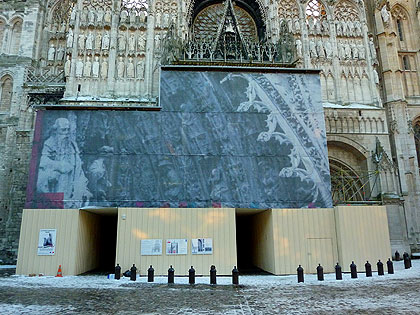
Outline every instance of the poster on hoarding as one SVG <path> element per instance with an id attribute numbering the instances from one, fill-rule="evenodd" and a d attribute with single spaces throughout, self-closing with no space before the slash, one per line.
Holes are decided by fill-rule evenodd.
<path id="1" fill-rule="evenodd" d="M 141 255 L 162 255 L 162 240 L 160 239 L 145 239 L 141 240 Z"/>
<path id="2" fill-rule="evenodd" d="M 41 229 L 39 235 L 38 248 L 38 252 L 37 250 L 38 255 L 49 256 L 55 255 L 56 237 L 56 229 Z"/>
<path id="3" fill-rule="evenodd" d="M 166 254 L 171 255 L 186 255 L 187 253 L 187 246 L 188 242 L 187 239 L 168 239 L 166 242 Z"/>
<path id="4" fill-rule="evenodd" d="M 192 239 L 192 243 L 191 247 L 192 251 L 192 254 L 213 254 L 213 250 L 212 239 L 208 238 L 201 238 L 197 239 Z"/>

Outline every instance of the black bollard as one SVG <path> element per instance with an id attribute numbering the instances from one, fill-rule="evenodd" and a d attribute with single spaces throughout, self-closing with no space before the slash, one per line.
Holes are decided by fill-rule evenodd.
<path id="1" fill-rule="evenodd" d="M 387 268 L 388 274 L 394 274 L 394 270 L 393 263 L 390 258 L 389 258 L 387 262 Z"/>
<path id="2" fill-rule="evenodd" d="M 195 284 L 195 270 L 192 265 L 191 268 L 189 270 L 189 284 Z"/>
<path id="3" fill-rule="evenodd" d="M 400 261 L 400 252 L 399 254 L 398 249 L 395 253 L 395 259 L 396 261 Z"/>
<path id="4" fill-rule="evenodd" d="M 174 269 L 171 264 L 170 267 L 168 270 L 168 284 L 173 284 L 174 282 Z"/>
<path id="5" fill-rule="evenodd" d="M 377 264 L 378 274 L 379 276 L 383 276 L 384 274 L 384 267 L 382 262 L 381 261 L 380 259 Z"/>
<path id="6" fill-rule="evenodd" d="M 234 266 L 233 270 L 232 271 L 232 283 L 235 285 L 239 285 L 239 272 L 237 268 L 237 266 Z"/>
<path id="7" fill-rule="evenodd" d="M 336 279 L 337 280 L 342 280 L 342 268 L 339 264 L 338 261 L 335 267 Z"/>
<path id="8" fill-rule="evenodd" d="M 136 275 L 137 267 L 136 269 L 135 265 L 134 263 L 130 270 L 130 280 L 135 281 L 136 281 Z"/>
<path id="9" fill-rule="evenodd" d="M 357 278 L 357 267 L 354 262 L 353 260 L 352 263 L 350 266 L 351 274 L 351 278 L 353 279 Z"/>
<path id="10" fill-rule="evenodd" d="M 324 275 L 323 268 L 320 263 L 319 265 L 316 269 L 317 271 L 317 275 L 318 281 L 324 281 Z"/>
<path id="11" fill-rule="evenodd" d="M 154 269 L 151 264 L 148 270 L 148 282 L 154 282 Z"/>
<path id="12" fill-rule="evenodd" d="M 115 279 L 118 280 L 120 279 L 121 275 L 121 268 L 118 263 L 117 266 L 115 268 Z"/>
<path id="13" fill-rule="evenodd" d="M 405 269 L 409 269 L 410 267 L 409 254 L 405 252 L 403 255 L 403 257 Z"/>
<path id="14" fill-rule="evenodd" d="M 366 277 L 372 277 L 372 269 L 371 265 L 367 260 L 367 263 L 365 265 L 365 269 Z"/>
<path id="15" fill-rule="evenodd" d="M 298 266 L 297 271 L 298 283 L 302 282 L 303 284 L 304 280 L 304 270 L 301 266 L 300 264 L 299 267 Z"/>
<path id="16" fill-rule="evenodd" d="M 210 284 L 216 284 L 216 267 L 213 265 L 212 264 L 210 271 Z"/>

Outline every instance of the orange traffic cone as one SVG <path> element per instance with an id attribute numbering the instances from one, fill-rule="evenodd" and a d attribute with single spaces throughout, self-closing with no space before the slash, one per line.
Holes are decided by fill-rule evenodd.
<path id="1" fill-rule="evenodd" d="M 58 271 L 56 277 L 63 277 L 62 272 L 61 265 L 59 265 Z"/>

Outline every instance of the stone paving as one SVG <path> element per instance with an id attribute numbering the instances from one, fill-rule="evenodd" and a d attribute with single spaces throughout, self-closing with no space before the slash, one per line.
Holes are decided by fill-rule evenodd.
<path id="1" fill-rule="evenodd" d="M 420 314 L 420 276 L 409 279 L 390 279 L 380 282 L 368 282 L 360 280 L 349 280 L 341 286 L 335 283 L 290 285 L 251 285 L 235 287 L 228 285 L 213 286 L 202 284 L 192 286 L 176 284 L 175 285 L 128 282 L 117 288 L 57 288 L 44 285 L 34 285 L 34 287 L 0 287 L 0 314 L 7 314 L 166 314 L 277 314 L 281 313 L 298 314 Z M 8 277 L 14 270 L 0 270 L 1 277 Z"/>

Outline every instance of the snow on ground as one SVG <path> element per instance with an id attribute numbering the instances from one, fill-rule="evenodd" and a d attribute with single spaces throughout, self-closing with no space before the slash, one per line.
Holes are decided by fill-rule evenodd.
<path id="1" fill-rule="evenodd" d="M 385 265 L 385 276 L 379 276 L 374 272 L 373 277 L 367 278 L 364 272 L 358 272 L 358 279 L 351 279 L 348 273 L 343 274 L 343 280 L 339 281 L 335 280 L 335 274 L 325 274 L 325 281 L 318 281 L 316 274 L 305 274 L 305 283 L 297 284 L 297 275 L 282 276 L 264 275 L 240 276 L 239 280 L 241 285 L 246 286 L 264 287 L 265 288 L 283 286 L 300 286 L 315 285 L 338 286 L 346 286 L 350 287 L 355 286 L 385 283 L 390 280 L 401 280 L 415 278 L 420 278 L 420 260 L 413 260 L 411 269 L 405 270 L 403 262 L 394 262 L 395 274 L 389 275 Z M 26 287 L 30 288 L 39 287 L 72 288 L 102 288 L 129 289 L 131 284 L 135 283 L 128 278 L 123 277 L 119 280 L 107 279 L 106 276 L 93 275 L 83 276 L 67 276 L 60 278 L 49 276 L 36 277 L 20 276 L 14 276 L 2 278 L 0 282 L 0 287 Z M 219 276 L 217 279 L 217 285 L 231 285 L 232 281 L 231 277 Z M 175 277 L 175 284 L 188 284 L 188 277 Z M 209 284 L 209 277 L 196 277 L 196 284 Z M 155 277 L 155 282 L 149 285 L 167 283 L 167 277 Z M 147 284 L 147 276 L 137 277 L 136 283 L 142 283 Z"/>
<path id="2" fill-rule="evenodd" d="M 0 265 L 0 269 L 12 269 L 16 268 L 16 265 Z"/>

